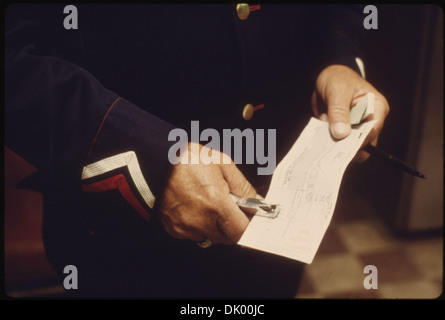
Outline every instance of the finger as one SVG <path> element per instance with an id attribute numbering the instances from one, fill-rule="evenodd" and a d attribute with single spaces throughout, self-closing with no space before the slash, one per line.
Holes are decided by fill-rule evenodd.
<path id="1" fill-rule="evenodd" d="M 377 140 L 383 128 L 385 120 L 389 112 L 389 105 L 386 99 L 380 94 L 375 94 L 375 108 L 374 113 L 370 116 L 368 120 L 376 120 L 376 123 L 368 136 L 368 141 L 375 145 L 377 144 Z"/>
<path id="2" fill-rule="evenodd" d="M 237 243 L 241 237 L 247 227 L 249 223 L 248 217 L 241 211 L 237 205 L 229 195 L 227 195 L 221 208 L 221 214 L 218 218 L 218 225 L 224 235 L 229 239 L 230 243 Z"/>
<path id="3" fill-rule="evenodd" d="M 328 122 L 328 117 L 326 111 L 326 106 L 322 100 L 317 94 L 314 90 L 312 97 L 312 99 L 311 104 L 313 113 L 315 117 L 322 121 Z"/>
<path id="4" fill-rule="evenodd" d="M 252 185 L 249 182 L 233 162 L 232 164 L 225 164 L 221 165 L 221 170 L 224 178 L 228 185 L 230 193 L 231 193 L 239 197 L 252 197 L 252 198 L 256 197 L 256 192 Z"/>
<path id="5" fill-rule="evenodd" d="M 321 112 L 320 109 L 321 109 L 320 106 L 319 101 L 320 99 L 316 91 L 314 90 L 313 94 L 312 92 L 311 102 L 311 106 L 314 116 L 318 118 L 319 117 Z"/>
<path id="6" fill-rule="evenodd" d="M 378 139 L 381 132 L 383 128 L 385 119 L 389 112 L 389 106 L 386 100 L 381 94 L 377 93 L 374 101 L 375 105 L 375 109 L 373 114 L 369 117 L 368 117 L 367 121 L 375 120 L 377 121 L 366 138 L 362 145 L 362 147 L 368 144 L 375 146 L 378 144 Z M 369 158 L 370 154 L 364 151 L 359 151 L 352 161 L 357 162 L 363 162 Z"/>
<path id="7" fill-rule="evenodd" d="M 193 232 L 189 229 L 188 229 L 181 224 L 175 223 L 170 216 L 164 214 L 160 214 L 159 218 L 164 228 L 168 234 L 174 238 L 179 239 L 185 239 L 195 241 L 199 241 L 204 239 L 202 238 L 205 238 L 203 234 L 198 232 Z"/>
<path id="8" fill-rule="evenodd" d="M 160 218 L 165 230 L 173 237 L 177 239 L 185 239 L 199 242 L 209 238 L 214 243 L 220 243 L 229 244 L 233 241 L 227 237 L 218 226 L 218 220 L 217 216 L 221 214 L 215 211 L 215 209 L 207 208 L 205 216 L 201 217 L 195 216 L 195 218 L 184 218 L 182 222 L 174 222 L 168 215 L 161 215 Z"/>
<path id="9" fill-rule="evenodd" d="M 325 89 L 324 96 L 328 111 L 328 117 L 332 136 L 336 139 L 342 139 L 348 136 L 351 132 L 350 117 L 350 107 L 354 92 L 353 86 L 349 86 L 338 82 L 328 83 Z"/>
<path id="10" fill-rule="evenodd" d="M 369 157 L 370 155 L 368 152 L 361 150 L 360 149 L 354 157 L 352 161 L 357 163 L 361 163 L 366 161 Z M 361 147 L 362 148 L 368 144 L 369 143 L 364 142 Z M 375 142 L 371 142 L 371 145 L 376 145 L 376 140 Z"/>

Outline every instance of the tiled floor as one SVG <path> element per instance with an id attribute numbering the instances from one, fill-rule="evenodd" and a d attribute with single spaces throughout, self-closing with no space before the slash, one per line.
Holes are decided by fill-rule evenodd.
<path id="1" fill-rule="evenodd" d="M 443 262 L 443 239 L 441 234 L 437 232 L 431 235 L 404 237 L 396 236 L 390 227 L 364 199 L 358 195 L 349 194 L 346 199 L 338 201 L 334 216 L 312 264 L 306 266 L 301 287 L 296 298 L 387 299 L 433 299 L 442 294 Z M 365 289 L 364 284 L 365 279 L 369 274 L 363 272 L 366 265 L 374 265 L 377 269 L 377 289 Z M 360 208 L 360 211 L 348 211 L 347 208 Z M 369 277 L 365 282 L 370 283 Z"/>

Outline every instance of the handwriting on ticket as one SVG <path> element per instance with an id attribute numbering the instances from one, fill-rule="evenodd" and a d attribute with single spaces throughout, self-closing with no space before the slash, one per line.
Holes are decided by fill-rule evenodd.
<path id="1" fill-rule="evenodd" d="M 262 217 L 254 217 L 241 238 L 238 244 L 252 248 L 283 256 L 306 263 L 311 263 L 316 253 L 331 220 L 334 211 L 339 189 L 344 172 L 350 162 L 361 146 L 363 142 L 375 123 L 375 121 L 366 122 L 354 128 L 348 137 L 339 141 L 334 141 L 330 135 L 328 123 L 311 117 L 309 122 L 291 149 L 277 167 L 273 175 L 270 188 L 265 200 L 270 203 L 278 203 L 281 207 L 280 214 L 274 219 L 269 219 Z"/>

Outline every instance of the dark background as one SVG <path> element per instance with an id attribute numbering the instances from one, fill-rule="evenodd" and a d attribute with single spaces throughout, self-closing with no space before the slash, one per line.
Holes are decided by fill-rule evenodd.
<path id="1" fill-rule="evenodd" d="M 363 166 L 352 165 L 346 179 L 359 179 L 351 184 L 361 190 L 378 210 L 395 232 L 402 233 L 429 232 L 433 230 L 442 231 L 443 201 L 443 53 L 443 12 L 441 7 L 434 5 L 391 5 L 379 4 L 378 9 L 378 29 L 367 31 L 365 54 L 366 77 L 387 99 L 391 109 L 379 139 L 379 147 L 416 167 L 427 176 L 427 180 L 413 177 L 372 157 Z M 421 201 L 428 204 L 428 210 L 435 210 L 427 214 L 423 212 L 412 213 L 409 207 L 411 201 Z M 424 215 L 424 219 L 431 219 L 418 227 L 411 216 L 413 214 Z M 421 161 L 419 151 L 429 155 L 428 161 Z M 424 198 L 416 200 L 414 192 L 419 189 L 430 191 L 416 192 Z M 429 200 L 424 196 L 434 194 Z"/>

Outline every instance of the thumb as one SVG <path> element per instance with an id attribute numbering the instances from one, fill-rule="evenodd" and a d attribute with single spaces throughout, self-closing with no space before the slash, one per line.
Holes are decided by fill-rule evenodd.
<path id="1" fill-rule="evenodd" d="M 325 91 L 325 99 L 328 111 L 328 118 L 331 135 L 336 139 L 342 139 L 346 137 L 350 134 L 351 130 L 350 119 L 350 106 L 353 96 L 353 90 L 351 87 L 344 85 L 328 85 Z"/>

